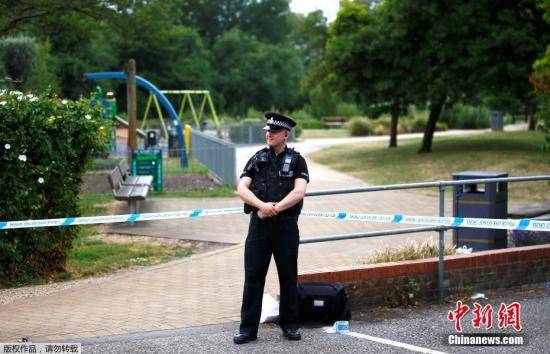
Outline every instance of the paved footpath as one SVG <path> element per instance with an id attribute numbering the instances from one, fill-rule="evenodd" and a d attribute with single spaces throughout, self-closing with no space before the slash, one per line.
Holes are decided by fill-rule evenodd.
<path id="1" fill-rule="evenodd" d="M 107 232 L 147 235 L 228 243 L 232 245 L 224 249 L 138 270 L 107 277 L 91 282 L 82 282 L 75 286 L 49 294 L 20 299 L 0 306 L 0 342 L 13 341 L 25 336 L 35 341 L 64 340 L 156 330 L 175 329 L 202 325 L 228 323 L 239 319 L 243 280 L 243 246 L 248 220 L 245 214 L 170 221 L 136 223 L 134 227 L 121 224 L 109 226 Z M 407 213 L 421 215 L 436 215 L 438 209 L 437 198 L 400 191 L 381 192 L 306 198 L 304 209 L 334 211 L 342 210 L 369 213 Z M 359 258 L 384 247 L 399 245 L 406 240 L 423 240 L 437 236 L 433 233 L 418 234 L 301 245 L 299 260 L 300 271 L 315 268 L 356 264 Z M 301 238 L 390 228 L 386 224 L 368 224 L 360 222 L 314 219 L 302 217 L 300 221 Z M 150 199 L 144 205 L 141 212 L 180 210 L 240 206 L 240 201 L 236 198 L 199 199 Z M 356 187 L 365 183 L 308 160 L 312 180 L 308 190 Z M 278 294 L 278 284 L 273 261 L 266 286 L 266 293 Z M 239 160 L 242 165 L 250 153 L 250 148 L 240 149 Z M 126 206 L 121 202 L 119 212 L 126 212 Z M 449 213 L 452 205 L 447 201 L 446 209 Z M 447 242 L 452 236 L 448 233 Z"/>

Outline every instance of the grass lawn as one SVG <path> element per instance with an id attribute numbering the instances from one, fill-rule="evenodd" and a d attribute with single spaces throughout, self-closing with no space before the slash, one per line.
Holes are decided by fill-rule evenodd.
<path id="1" fill-rule="evenodd" d="M 337 138 L 350 137 L 348 129 L 338 128 L 334 128 L 332 129 L 303 129 L 302 133 L 300 137 L 301 139 L 305 139 L 332 138 Z"/>
<path id="2" fill-rule="evenodd" d="M 196 174 L 204 174 L 208 173 L 208 168 L 199 163 L 197 159 L 191 158 L 188 159 L 188 168 L 181 168 L 181 158 L 175 157 L 170 158 L 163 158 L 163 174 L 190 174 L 188 173 Z"/>
<path id="3" fill-rule="evenodd" d="M 167 245 L 154 245 L 143 241 L 135 242 L 105 242 L 99 236 L 101 228 L 97 225 L 82 225 L 79 234 L 73 243 L 73 248 L 69 251 L 66 266 L 66 273 L 56 275 L 53 280 L 61 280 L 76 279 L 93 275 L 98 275 L 129 267 L 150 265 L 192 255 L 191 250 L 176 243 Z M 80 203 L 84 216 L 106 215 L 108 211 L 105 205 L 113 201 L 112 194 L 82 194 L 80 198 Z M 44 281 L 36 281 L 32 283 L 41 283 Z"/>
<path id="4" fill-rule="evenodd" d="M 507 171 L 509 176 L 550 175 L 550 153 L 541 151 L 545 136 L 539 132 L 507 132 L 505 133 L 490 133 L 468 137 L 435 138 L 432 147 L 432 152 L 427 154 L 417 154 L 421 140 L 398 141 L 399 148 L 388 149 L 386 143 L 364 143 L 333 147 L 316 152 L 311 156 L 313 160 L 335 169 L 352 175 L 372 185 L 448 180 L 452 180 L 452 173 L 463 171 Z M 509 184 L 509 200 L 550 201 L 550 186 L 547 181 L 513 183 Z M 423 192 L 434 195 L 438 192 L 433 188 Z"/>
<path id="5" fill-rule="evenodd" d="M 80 232 L 68 256 L 66 267 L 66 273 L 57 275 L 51 280 L 66 280 L 112 272 L 121 269 L 136 266 L 145 266 L 189 256 L 193 253 L 189 248 L 174 243 L 161 245 L 154 245 L 143 241 L 131 242 L 106 242 L 99 237 L 100 229 L 99 225 L 85 225 L 80 227 Z M 111 194 L 81 194 L 80 203 L 84 216 L 109 215 L 106 204 L 112 202 L 113 198 Z M 193 197 L 197 198 L 208 197 L 229 197 L 234 196 L 233 187 L 226 185 L 220 188 L 188 192 L 167 192 L 163 193 L 151 192 L 150 197 L 170 198 L 175 197 Z M 46 279 L 36 279 L 31 282 L 37 284 L 44 283 Z"/>
<path id="6" fill-rule="evenodd" d="M 175 244 L 171 245 L 153 245 L 143 241 L 112 242 L 105 242 L 96 236 L 96 232 L 93 228 L 87 227 L 82 230 L 78 239 L 73 243 L 73 247 L 69 253 L 66 266 L 66 273 L 65 278 L 74 279 L 93 275 L 97 275 L 135 266 L 146 266 L 192 255 L 192 250 Z"/>

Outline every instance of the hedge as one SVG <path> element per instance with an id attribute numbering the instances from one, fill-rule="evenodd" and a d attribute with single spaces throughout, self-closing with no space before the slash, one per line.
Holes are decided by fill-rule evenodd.
<path id="1" fill-rule="evenodd" d="M 0 221 L 55 218 L 79 216 L 78 195 L 84 172 L 94 153 L 105 149 L 107 129 L 99 108 L 90 109 L 87 100 L 72 101 L 58 98 L 50 93 L 39 96 L 13 91 L 0 90 L 0 209 Z M 67 252 L 78 231 L 77 227 L 50 227 L 46 228 L 0 230 L 0 287 L 17 284 L 31 277 L 42 276 L 64 269 Z"/>

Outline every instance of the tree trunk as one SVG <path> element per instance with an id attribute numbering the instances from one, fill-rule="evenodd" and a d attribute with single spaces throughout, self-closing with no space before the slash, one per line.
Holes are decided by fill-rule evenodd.
<path id="1" fill-rule="evenodd" d="M 397 147 L 397 132 L 398 122 L 400 110 L 400 102 L 399 98 L 395 98 L 393 102 L 391 112 L 390 138 L 389 148 L 395 147 Z"/>
<path id="2" fill-rule="evenodd" d="M 535 116 L 534 109 L 529 109 L 526 111 L 527 113 L 528 120 L 527 118 L 528 126 L 528 130 L 530 131 L 534 131 L 536 128 L 536 120 Z"/>
<path id="3" fill-rule="evenodd" d="M 434 102 L 430 107 L 429 119 L 426 126 L 423 138 L 422 145 L 418 153 L 427 153 L 431 151 L 431 147 L 436 124 L 439 118 L 445 101 L 445 97 L 443 97 Z"/>

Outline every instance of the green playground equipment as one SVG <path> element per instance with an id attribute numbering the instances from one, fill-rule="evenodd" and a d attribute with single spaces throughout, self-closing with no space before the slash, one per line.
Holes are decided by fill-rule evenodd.
<path id="1" fill-rule="evenodd" d="M 102 104 L 103 118 L 110 122 L 107 125 L 108 132 L 107 137 L 109 143 L 108 146 L 109 151 L 112 151 L 114 146 L 115 134 L 114 122 L 117 114 L 116 98 L 114 98 L 113 92 L 108 92 L 105 95 L 102 88 L 98 85 L 91 93 L 92 102 L 96 102 Z"/>
<path id="2" fill-rule="evenodd" d="M 205 112 L 206 105 L 208 104 L 213 119 L 218 131 L 221 123 L 216 113 L 210 93 L 208 90 L 163 90 L 162 93 L 167 96 L 170 95 L 182 96 L 180 107 L 178 111 L 178 119 L 183 122 L 183 114 L 188 103 L 193 119 L 197 128 L 200 128 L 200 122 L 202 119 Z M 160 121 L 164 136 L 168 138 L 168 133 L 160 105 L 156 96 L 151 92 L 147 102 L 141 127 L 142 131 L 144 129 L 152 104 L 154 104 Z M 198 115 L 192 99 L 192 95 L 197 95 L 202 96 L 202 99 L 198 113 Z"/>

